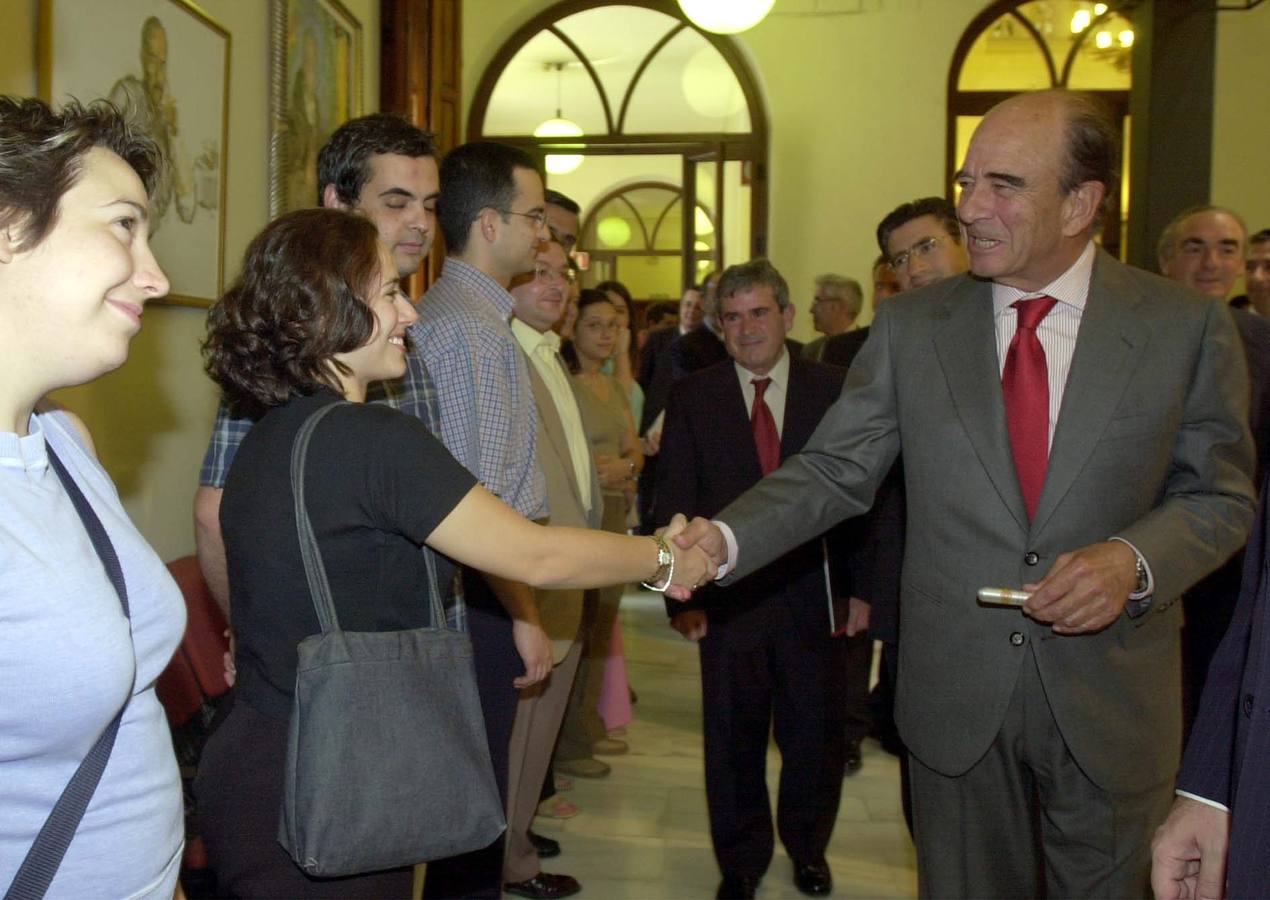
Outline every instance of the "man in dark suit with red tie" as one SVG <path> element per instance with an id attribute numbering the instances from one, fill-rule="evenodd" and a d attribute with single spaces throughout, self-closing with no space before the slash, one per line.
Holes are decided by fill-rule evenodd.
<path id="1" fill-rule="evenodd" d="M 750 897 L 772 859 L 774 838 L 765 777 L 768 736 L 773 728 L 783 758 L 776 828 L 794 864 L 796 885 L 806 894 L 828 894 L 833 882 L 824 855 L 835 819 L 844 767 L 844 717 L 845 641 L 832 635 L 822 539 L 817 536 L 745 579 L 726 593 L 707 586 L 687 605 L 671 602 L 672 625 L 701 648 L 706 780 L 713 844 L 723 876 L 718 897 Z M 664 525 L 673 510 L 712 516 L 802 447 L 840 391 L 844 370 L 803 359 L 787 349 L 785 338 L 794 316 L 785 279 L 764 259 L 726 269 L 719 284 L 719 318 L 729 359 L 683 378 L 670 393 L 658 469 L 654 521 Z"/>

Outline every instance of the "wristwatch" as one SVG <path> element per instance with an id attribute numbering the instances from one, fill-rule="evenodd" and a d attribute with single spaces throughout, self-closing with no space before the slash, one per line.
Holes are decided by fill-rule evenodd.
<path id="1" fill-rule="evenodd" d="M 1147 595 L 1135 598 L 1132 595 L 1126 604 L 1125 613 L 1131 619 L 1136 619 L 1148 612 L 1152 605 L 1154 599 L 1152 595 Z M 1145 594 L 1150 584 L 1146 567 L 1143 558 L 1135 552 L 1137 584 L 1133 594 Z"/>
<path id="2" fill-rule="evenodd" d="M 655 534 L 651 539 L 656 543 L 658 550 L 657 561 L 658 567 L 650 579 L 641 583 L 644 587 L 657 592 L 664 592 L 670 584 L 673 577 L 674 565 L 674 556 L 664 538 Z"/>

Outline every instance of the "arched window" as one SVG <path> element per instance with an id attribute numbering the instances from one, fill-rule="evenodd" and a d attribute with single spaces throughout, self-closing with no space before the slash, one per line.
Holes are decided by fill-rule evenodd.
<path id="1" fill-rule="evenodd" d="M 1100 240 L 1108 251 L 1120 257 L 1128 207 L 1128 149 L 1130 70 L 1134 33 L 1121 2 L 1098 3 L 1081 0 L 998 0 L 987 7 L 968 27 L 955 50 L 949 77 L 946 171 L 950 191 L 953 174 L 963 158 L 971 136 L 982 117 L 993 105 L 1017 93 L 1062 86 L 1095 94 L 1107 105 L 1122 133 L 1122 175 L 1120 196 L 1112 197 Z"/>
<path id="2" fill-rule="evenodd" d="M 662 224 L 657 255 L 679 254 L 669 283 L 666 268 L 642 291 L 631 285 L 636 297 L 675 296 L 708 270 L 766 252 L 767 182 L 767 117 L 760 98 L 757 82 L 732 39 L 698 30 L 683 17 L 673 0 L 627 0 L 616 5 L 601 0 L 563 0 L 525 24 L 502 46 L 484 72 L 474 97 L 467 130 L 469 139 L 491 139 L 524 147 L 545 161 L 549 185 L 581 202 L 590 224 L 582 244 L 597 257 L 587 283 L 612 276 L 621 259 L 636 251 L 604 245 L 595 229 L 606 218 L 596 214 L 606 204 L 610 221 L 640 209 L 640 222 L 657 190 L 668 201 L 661 205 L 709 210 L 703 215 L 668 214 L 678 229 L 672 248 Z M 635 218 L 626 223 L 643 239 Z M 683 196 L 670 205 L 670 190 Z"/>

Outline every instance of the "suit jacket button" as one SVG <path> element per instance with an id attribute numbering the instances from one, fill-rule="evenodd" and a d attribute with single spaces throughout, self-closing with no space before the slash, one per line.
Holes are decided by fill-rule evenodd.
<path id="1" fill-rule="evenodd" d="M 1024 561 L 1028 566 L 1034 566 L 1038 564 L 1040 560 L 1039 554 L 1034 551 L 1030 551 L 1025 554 Z"/>
<path id="2" fill-rule="evenodd" d="M 1249 693 L 1244 695 L 1242 707 L 1245 716 L 1250 717 L 1253 715 L 1255 704 L 1255 699 L 1253 694 Z"/>
<path id="3" fill-rule="evenodd" d="M 1009 637 L 1010 643 L 1014 646 L 1021 646 L 1026 640 L 1025 635 L 1021 632 L 1016 631 L 1011 633 Z"/>

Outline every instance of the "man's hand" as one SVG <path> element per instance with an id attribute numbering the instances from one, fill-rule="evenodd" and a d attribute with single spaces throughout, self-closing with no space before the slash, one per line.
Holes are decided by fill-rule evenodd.
<path id="1" fill-rule="evenodd" d="M 871 604 L 856 597 L 850 597 L 848 601 L 848 615 L 845 633 L 849 638 L 868 631 Z"/>
<path id="2" fill-rule="evenodd" d="M 1133 550 L 1122 541 L 1105 541 L 1060 555 L 1046 576 L 1040 582 L 1024 585 L 1025 590 L 1032 592 L 1032 597 L 1023 607 L 1024 612 L 1039 622 L 1051 623 L 1055 633 L 1068 635 L 1100 631 L 1114 622 L 1124 610 L 1130 593 L 1137 588 L 1136 557 Z"/>
<path id="3" fill-rule="evenodd" d="M 550 674 L 553 666 L 553 649 L 551 641 L 539 623 L 519 619 L 513 619 L 513 638 L 515 646 L 525 668 L 525 674 L 514 679 L 514 688 L 522 689 L 540 682 Z"/>
<path id="4" fill-rule="evenodd" d="M 671 620 L 671 626 L 685 638 L 696 643 L 706 636 L 708 623 L 706 611 L 693 609 L 679 612 L 674 615 Z"/>
<path id="5" fill-rule="evenodd" d="M 1156 832 L 1152 842 L 1151 884 L 1156 900 L 1197 900 L 1220 900 L 1224 895 L 1226 860 L 1229 836 L 1230 816 L 1227 812 L 1186 797 L 1178 797 L 1167 819 Z"/>
<path id="6" fill-rule="evenodd" d="M 710 521 L 701 517 L 695 517 L 683 530 L 677 532 L 667 529 L 666 536 L 674 541 L 677 547 L 685 550 L 696 547 L 704 552 L 716 569 L 726 562 L 727 554 L 726 541 L 721 530 Z M 666 591 L 667 596 L 684 602 L 691 597 L 691 591 L 681 586 L 673 586 Z"/>

